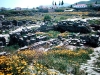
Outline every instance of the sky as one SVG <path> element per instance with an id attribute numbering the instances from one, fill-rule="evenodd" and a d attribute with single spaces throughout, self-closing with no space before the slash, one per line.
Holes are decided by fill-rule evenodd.
<path id="1" fill-rule="evenodd" d="M 52 3 L 53 1 L 57 3 L 58 5 L 59 1 L 63 1 L 61 0 L 0 0 L 0 7 L 13 8 L 17 7 L 26 8 L 30 8 L 37 7 L 41 5 L 45 5 L 43 6 L 48 5 L 52 5 Z M 88 0 L 63 0 L 65 4 L 66 3 L 71 4 L 81 1 L 90 1 Z"/>

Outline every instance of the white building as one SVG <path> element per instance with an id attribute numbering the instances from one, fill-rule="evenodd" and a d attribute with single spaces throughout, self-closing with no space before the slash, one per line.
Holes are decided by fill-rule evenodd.
<path id="1" fill-rule="evenodd" d="M 78 5 L 74 5 L 73 8 L 80 9 L 89 7 L 85 4 L 76 4 Z"/>
<path id="2" fill-rule="evenodd" d="M 21 10 L 21 7 L 16 7 L 15 10 L 17 11 Z"/>

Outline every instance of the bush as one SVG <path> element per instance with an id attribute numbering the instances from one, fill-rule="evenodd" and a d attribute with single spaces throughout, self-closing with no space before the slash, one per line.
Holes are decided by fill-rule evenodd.
<path id="1" fill-rule="evenodd" d="M 48 32 L 47 33 L 50 39 L 51 38 L 57 38 L 59 36 L 57 35 L 61 33 L 57 31 L 50 31 Z"/>
<path id="2" fill-rule="evenodd" d="M 51 21 L 51 16 L 47 15 L 44 16 L 44 21 Z"/>
<path id="3" fill-rule="evenodd" d="M 65 17 L 60 17 L 61 20 L 65 19 L 63 18 Z"/>
<path id="4" fill-rule="evenodd" d="M 64 12 L 64 9 L 55 9 L 55 12 Z"/>
<path id="5" fill-rule="evenodd" d="M 48 13 L 48 9 L 39 9 L 39 12 L 46 13 Z"/>

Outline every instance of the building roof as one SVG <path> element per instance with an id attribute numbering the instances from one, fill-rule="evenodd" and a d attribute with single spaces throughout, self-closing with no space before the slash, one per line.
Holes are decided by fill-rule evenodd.
<path id="1" fill-rule="evenodd" d="M 21 7 L 15 7 L 15 10 L 21 10 Z"/>

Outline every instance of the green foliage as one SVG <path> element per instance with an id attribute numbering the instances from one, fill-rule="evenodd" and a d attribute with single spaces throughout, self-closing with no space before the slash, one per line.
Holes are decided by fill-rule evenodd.
<path id="1" fill-rule="evenodd" d="M 61 21 L 62 20 L 66 19 L 64 17 L 60 17 Z"/>
<path id="2" fill-rule="evenodd" d="M 44 16 L 44 21 L 51 21 L 51 16 L 47 15 Z"/>
<path id="3" fill-rule="evenodd" d="M 59 9 L 55 9 L 55 12 L 64 12 L 64 9 L 60 8 Z"/>
<path id="4" fill-rule="evenodd" d="M 30 16 L 32 12 L 37 12 L 34 10 L 35 11 L 31 10 L 33 11 L 27 10 L 16 11 L 12 10 L 8 10 L 0 12 L 0 14 L 2 14 L 8 17 L 11 16 L 23 16 L 21 15 L 26 16 Z"/>
<path id="5" fill-rule="evenodd" d="M 17 45 L 11 45 L 13 46 L 8 46 L 3 48 L 1 51 L 1 52 L 4 51 L 13 53 L 14 52 L 17 50 L 18 50 L 19 46 Z"/>
<path id="6" fill-rule="evenodd" d="M 69 50 L 70 51 L 66 50 L 52 50 L 48 51 L 46 55 L 44 55 L 43 60 L 39 61 L 41 60 L 38 60 L 39 63 L 44 65 L 48 68 L 53 68 L 60 71 L 62 73 L 66 74 L 67 73 L 67 69 L 71 68 L 69 67 L 73 68 L 73 72 L 74 70 L 73 74 L 78 75 L 79 75 L 79 70 L 80 64 L 86 62 L 87 59 L 89 59 L 89 53 L 91 53 L 90 50 L 92 49 L 84 50 L 80 50 L 80 48 L 78 52 L 77 52 Z M 76 54 L 78 55 L 75 55 Z"/>
<path id="7" fill-rule="evenodd" d="M 59 0 L 59 5 L 61 5 L 61 2 Z"/>
<path id="8" fill-rule="evenodd" d="M 98 24 L 99 25 L 100 24 L 100 20 L 89 20 L 88 22 L 91 24 Z"/>
<path id="9" fill-rule="evenodd" d="M 46 13 L 48 13 L 48 9 L 39 9 L 39 12 Z"/>
<path id="10" fill-rule="evenodd" d="M 39 10 L 32 9 L 32 12 L 38 12 Z"/>
<path id="11" fill-rule="evenodd" d="M 50 39 L 51 38 L 57 38 L 59 36 L 57 35 L 61 33 L 57 31 L 50 31 L 48 32 L 47 33 Z"/>
<path id="12" fill-rule="evenodd" d="M 62 0 L 61 5 L 65 4 L 64 3 L 63 0 Z"/>
<path id="13" fill-rule="evenodd" d="M 4 30 L 6 31 L 1 31 L 2 34 L 9 34 L 9 30 Z"/>
<path id="14" fill-rule="evenodd" d="M 56 3 L 55 1 L 55 5 L 58 5 Z"/>
<path id="15" fill-rule="evenodd" d="M 0 30 L 0 34 L 2 34 L 2 30 Z"/>
<path id="16" fill-rule="evenodd" d="M 97 4 L 97 1 L 94 3 Z"/>
<path id="17" fill-rule="evenodd" d="M 70 9 L 71 8 L 74 6 L 70 5 Z"/>

